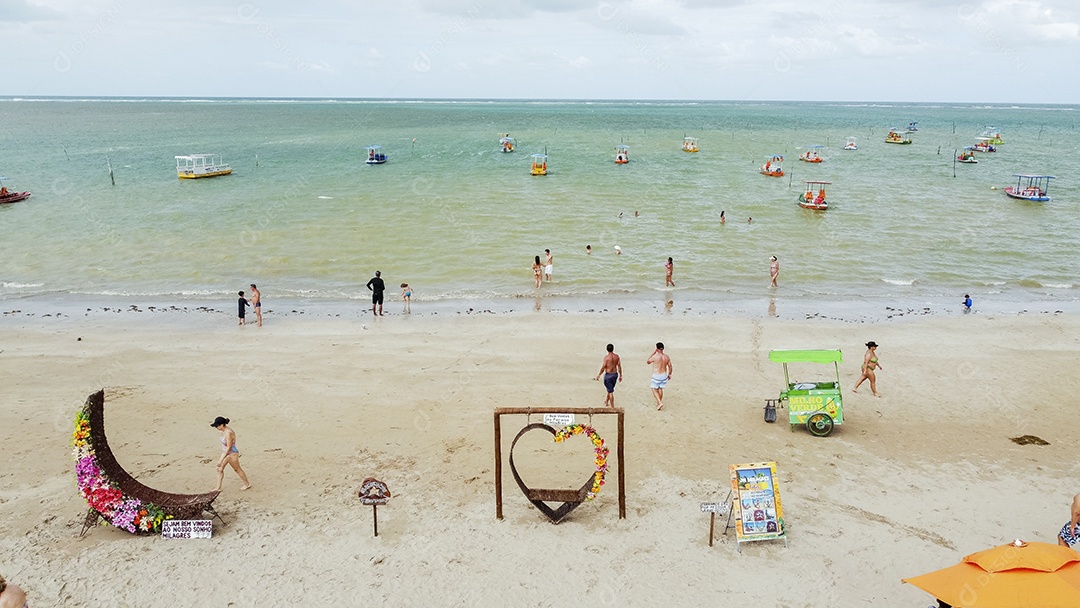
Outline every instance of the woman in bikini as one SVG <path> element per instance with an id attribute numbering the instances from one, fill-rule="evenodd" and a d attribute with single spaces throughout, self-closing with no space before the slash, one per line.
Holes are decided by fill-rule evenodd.
<path id="1" fill-rule="evenodd" d="M 218 416 L 210 425 L 221 432 L 222 455 L 216 466 L 218 477 L 217 491 L 221 491 L 225 467 L 228 463 L 244 483 L 240 490 L 248 490 L 251 485 L 239 462 L 240 453 L 237 447 L 235 432 L 227 426 L 230 419 Z"/>
<path id="2" fill-rule="evenodd" d="M 876 356 L 876 349 L 878 345 L 873 340 L 865 344 L 868 349 L 864 357 L 861 377 L 853 388 L 853 392 L 856 393 L 858 388 L 864 380 L 869 380 L 871 390 L 874 396 L 880 397 L 876 390 L 876 379 L 875 370 L 882 368 Z"/>
<path id="3" fill-rule="evenodd" d="M 540 261 L 540 257 L 536 255 L 532 267 L 534 272 L 535 284 L 536 288 L 541 288 L 543 267 Z"/>

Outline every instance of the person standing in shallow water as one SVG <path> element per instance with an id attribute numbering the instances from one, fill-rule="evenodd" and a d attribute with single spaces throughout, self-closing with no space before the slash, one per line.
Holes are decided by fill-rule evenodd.
<path id="1" fill-rule="evenodd" d="M 252 292 L 251 303 L 257 318 L 257 326 L 262 327 L 261 297 L 261 292 L 257 289 L 256 285 L 253 283 L 249 285 Z"/>
<path id="2" fill-rule="evenodd" d="M 673 280 L 673 258 L 669 257 L 664 265 L 665 269 L 666 277 L 666 282 L 665 286 L 675 287 Z"/>
<path id="3" fill-rule="evenodd" d="M 245 323 L 246 308 L 249 304 L 248 300 L 245 297 L 243 291 L 238 291 L 238 315 L 239 325 L 244 325 Z"/>
<path id="4" fill-rule="evenodd" d="M 383 303 L 385 287 L 385 283 L 381 277 L 381 272 L 377 270 L 374 277 L 368 281 L 366 285 L 372 293 L 372 309 L 373 315 L 383 316 Z"/>
<path id="5" fill-rule="evenodd" d="M 864 356 L 864 360 L 862 368 L 862 374 L 852 390 L 853 393 L 857 393 L 857 389 L 861 385 L 863 381 L 869 380 L 870 387 L 873 395 L 876 397 L 880 397 L 876 390 L 876 380 L 875 369 L 883 369 L 880 364 L 876 355 L 876 348 L 879 346 L 873 340 L 865 344 L 868 349 Z"/>
<path id="6" fill-rule="evenodd" d="M 542 279 L 543 267 L 540 261 L 540 257 L 536 255 L 532 267 L 534 273 L 535 287 L 540 288 L 542 283 Z"/>
<path id="7" fill-rule="evenodd" d="M 779 265 L 778 260 L 775 256 L 771 256 L 770 261 L 770 281 L 771 279 L 770 287 L 777 287 L 777 282 L 779 271 Z"/>
<path id="8" fill-rule="evenodd" d="M 218 475 L 218 482 L 215 490 L 221 492 L 224 475 L 225 466 L 229 464 L 245 484 L 239 489 L 244 490 L 250 489 L 251 485 L 239 462 L 240 453 L 236 444 L 236 436 L 234 431 L 228 427 L 229 419 L 219 416 L 209 425 L 221 432 L 222 455 L 216 467 Z"/>

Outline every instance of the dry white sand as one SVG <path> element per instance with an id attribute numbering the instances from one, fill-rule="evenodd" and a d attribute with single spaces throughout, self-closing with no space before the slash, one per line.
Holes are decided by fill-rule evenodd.
<path id="1" fill-rule="evenodd" d="M 959 316 L 861 323 L 631 314 L 540 314 L 319 319 L 268 319 L 264 327 L 235 328 L 225 315 L 123 313 L 108 319 L 0 319 L 0 444 L 0 572 L 29 591 L 32 606 L 556 606 L 595 605 L 921 606 L 930 598 L 899 579 L 956 563 L 963 555 L 1017 538 L 1054 543 L 1077 482 L 1075 419 L 1080 320 L 1071 315 Z M 492 410 L 500 406 L 601 406 L 604 389 L 593 380 L 609 340 L 623 358 L 626 378 L 616 391 L 617 404 L 626 409 L 627 520 L 618 520 L 614 466 L 602 494 L 555 527 L 530 506 L 505 470 L 505 520 L 494 518 Z M 214 485 L 219 434 L 207 425 L 216 415 L 230 416 L 253 488 L 245 493 L 231 470 L 216 505 L 228 523 L 210 540 L 167 540 L 98 527 L 77 538 L 86 505 L 76 491 L 69 446 L 72 419 L 88 394 L 105 386 L 108 437 L 120 462 L 145 484 L 175 492 L 205 491 Z M 825 439 L 804 431 L 762 421 L 762 404 L 782 386 L 782 369 L 766 359 L 770 348 L 831 347 L 844 349 L 845 424 Z M 707 547 L 708 520 L 698 503 L 725 498 L 729 464 L 777 460 L 789 541 L 734 545 L 734 530 Z M 563 445 L 524 439 L 517 453 L 529 480 L 577 486 L 590 472 L 588 443 L 579 438 Z M 654 410 L 645 361 L 657 339 L 666 343 L 675 367 L 663 413 Z M 361 506 L 354 493 L 368 475 L 386 480 L 395 497 L 379 511 L 380 537 L 372 538 L 370 507 Z M 867 339 L 880 343 L 879 398 L 851 393 Z M 595 417 L 597 427 L 614 451 L 614 417 Z M 1008 437 L 1037 434 L 1048 446 L 1016 446 Z M 506 446 L 526 417 L 504 419 Z"/>

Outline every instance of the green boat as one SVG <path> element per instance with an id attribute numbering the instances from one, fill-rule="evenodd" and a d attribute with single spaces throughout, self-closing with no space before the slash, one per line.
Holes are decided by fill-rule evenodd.
<path id="1" fill-rule="evenodd" d="M 828 436 L 832 432 L 834 427 L 843 424 L 842 399 L 838 365 L 842 360 L 842 352 L 837 349 L 822 349 L 818 350 L 772 350 L 769 354 L 769 360 L 783 365 L 786 388 L 779 393 L 778 402 L 782 408 L 785 402 L 789 412 L 789 422 L 793 432 L 798 425 L 804 425 L 811 434 L 820 437 Z M 835 380 L 817 381 L 793 381 L 789 374 L 788 364 L 801 363 L 834 364 Z"/>

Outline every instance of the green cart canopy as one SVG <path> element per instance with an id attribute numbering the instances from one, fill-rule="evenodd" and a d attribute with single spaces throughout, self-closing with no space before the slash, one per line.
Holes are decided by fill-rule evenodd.
<path id="1" fill-rule="evenodd" d="M 837 349 L 818 349 L 814 350 L 773 350 L 769 352 L 769 360 L 778 363 L 801 363 L 805 362 L 812 363 L 837 363 L 842 362 L 842 352 Z"/>

